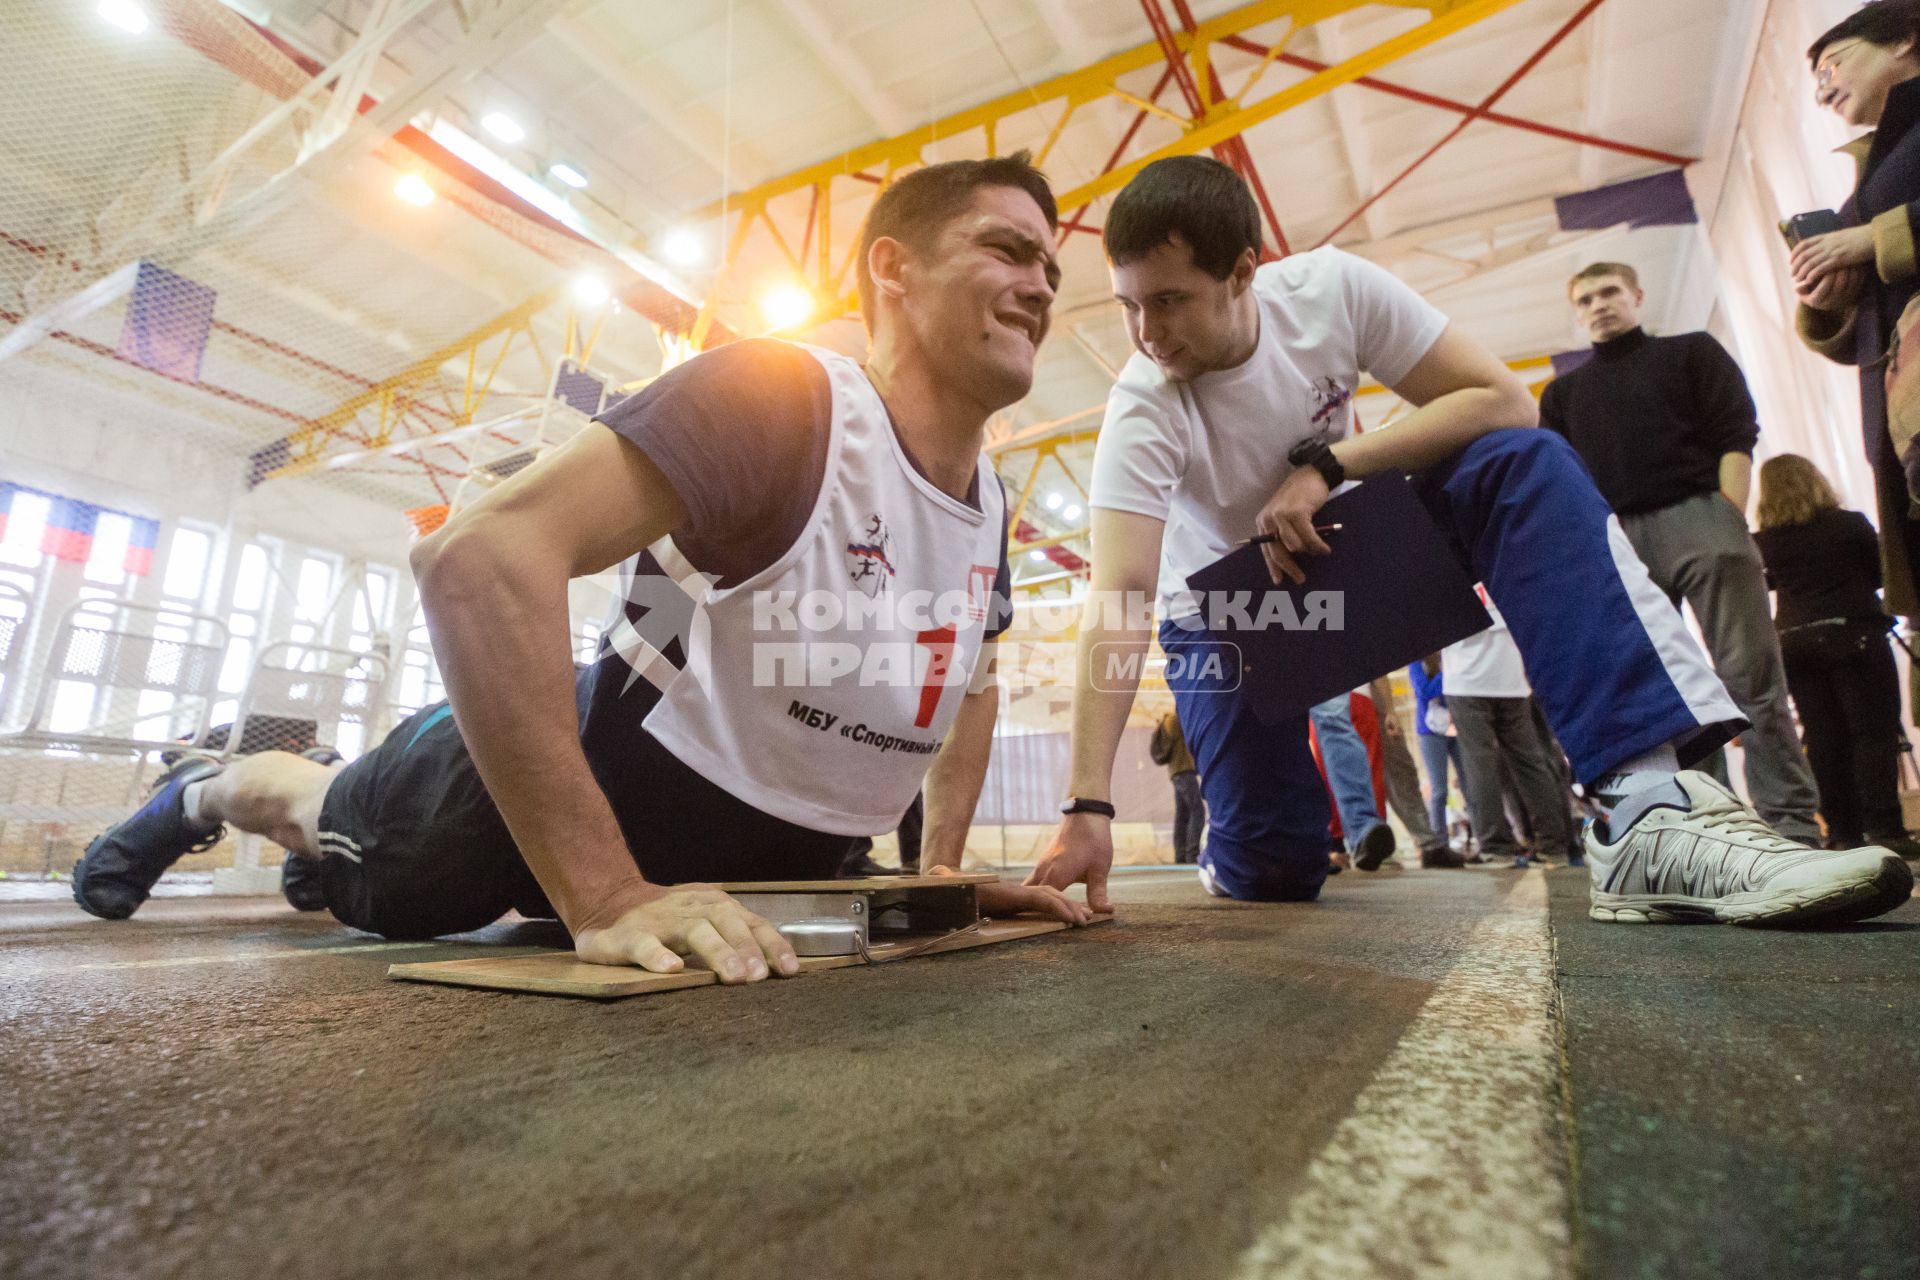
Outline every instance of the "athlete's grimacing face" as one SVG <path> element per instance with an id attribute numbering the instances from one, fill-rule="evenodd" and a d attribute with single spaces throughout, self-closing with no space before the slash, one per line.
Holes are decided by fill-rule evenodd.
<path id="1" fill-rule="evenodd" d="M 914 255 L 902 278 L 912 283 L 903 298 L 903 318 L 924 354 L 990 412 L 1017 402 L 1031 390 L 1038 348 L 1051 327 L 1051 308 L 1060 279 L 1052 229 L 1034 198 L 1018 188 L 994 186 L 977 189 L 968 211 L 948 221 L 927 253 Z"/>
<path id="2" fill-rule="evenodd" d="M 1147 254 L 1122 264 L 1109 263 L 1114 295 L 1122 309 L 1132 345 L 1175 380 L 1190 380 L 1206 372 L 1230 367 L 1246 358 L 1249 335 L 1237 328 L 1236 304 L 1250 284 L 1252 272 L 1251 254 L 1223 281 L 1194 265 L 1190 246 L 1178 236 Z"/>

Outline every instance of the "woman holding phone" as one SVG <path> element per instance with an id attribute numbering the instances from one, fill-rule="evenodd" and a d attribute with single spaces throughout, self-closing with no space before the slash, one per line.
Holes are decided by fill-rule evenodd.
<path id="1" fill-rule="evenodd" d="M 1801 337 L 1810 347 L 1838 362 L 1859 365 L 1866 453 L 1875 475 L 1882 556 L 1886 565 L 1886 603 L 1891 612 L 1909 616 L 1920 613 L 1920 521 L 1910 518 L 1909 484 L 1889 435 L 1884 359 L 1899 316 L 1920 287 L 1920 261 L 1916 257 L 1916 217 L 1920 211 L 1920 93 L 1920 0 L 1873 0 L 1819 37 L 1808 51 L 1816 85 L 1816 101 L 1852 125 L 1874 128 L 1847 146 L 1860 168 L 1855 191 L 1839 212 L 1841 229 L 1800 239 L 1791 253 Z"/>

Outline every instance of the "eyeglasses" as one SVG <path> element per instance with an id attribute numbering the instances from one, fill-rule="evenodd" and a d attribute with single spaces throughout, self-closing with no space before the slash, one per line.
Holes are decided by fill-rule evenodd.
<path id="1" fill-rule="evenodd" d="M 1823 92 L 1831 85 L 1837 65 L 1845 56 L 1858 47 L 1860 41 L 1855 40 L 1842 43 L 1827 50 L 1814 75 L 1817 88 Z"/>

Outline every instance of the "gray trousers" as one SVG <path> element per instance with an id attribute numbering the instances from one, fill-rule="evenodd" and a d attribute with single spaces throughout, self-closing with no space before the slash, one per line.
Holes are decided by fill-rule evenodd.
<path id="1" fill-rule="evenodd" d="M 1390 735 L 1383 730 L 1380 735 L 1380 749 L 1388 803 L 1395 815 L 1399 817 L 1421 853 L 1446 847 L 1446 840 L 1434 832 L 1426 812 L 1418 772 L 1403 736 Z"/>
<path id="2" fill-rule="evenodd" d="M 1206 812 L 1199 775 L 1193 769 L 1172 775 L 1171 781 L 1175 794 L 1175 817 L 1173 829 L 1176 862 L 1188 864 L 1196 862 L 1207 820 Z"/>
<path id="3" fill-rule="evenodd" d="M 1503 801 L 1503 776 L 1510 780 L 1538 854 L 1562 858 L 1578 852 L 1565 790 L 1536 729 L 1530 697 L 1487 697 L 1447 694 L 1447 702 L 1462 750 L 1462 781 L 1474 834 L 1481 852 L 1490 857 L 1512 856 L 1520 847 L 1506 816 Z"/>
<path id="4" fill-rule="evenodd" d="M 1742 514 L 1717 492 L 1697 495 L 1658 510 L 1622 517 L 1622 527 L 1654 583 L 1679 605 L 1682 598 L 1692 606 L 1717 675 L 1752 727 L 1741 735 L 1748 793 L 1761 817 L 1786 837 L 1816 846 L 1821 842 L 1815 816 L 1819 795 L 1792 719 L 1784 671 L 1759 555 Z"/>

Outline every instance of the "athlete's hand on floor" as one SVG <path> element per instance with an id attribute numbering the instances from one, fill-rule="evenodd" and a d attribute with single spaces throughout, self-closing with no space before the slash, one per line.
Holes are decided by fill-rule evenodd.
<path id="1" fill-rule="evenodd" d="M 1003 880 L 977 886 L 977 900 L 982 916 L 1002 917 L 1030 913 L 1043 915 L 1077 926 L 1088 924 L 1095 913 L 1087 904 L 1070 899 L 1060 889 L 1047 885 L 1021 885 Z"/>
<path id="2" fill-rule="evenodd" d="M 686 966 L 683 958 L 694 959 L 717 974 L 722 983 L 733 984 L 757 981 L 773 973 L 790 977 L 799 971 L 798 958 L 775 927 L 712 885 L 676 885 L 626 910 L 605 927 L 583 928 L 575 938 L 576 955 L 588 963 L 636 966 L 655 973 L 679 972 Z"/>
<path id="3" fill-rule="evenodd" d="M 1273 583 L 1305 581 L 1296 557 L 1303 555 L 1327 555 L 1332 550 L 1315 530 L 1313 516 L 1328 499 L 1330 492 L 1324 479 L 1314 467 L 1302 466 L 1290 473 L 1255 519 L 1257 533 L 1272 536 L 1275 540 L 1262 544 L 1262 549 Z"/>
<path id="4" fill-rule="evenodd" d="M 1087 904 L 1094 913 L 1111 912 L 1107 883 L 1113 856 L 1110 820 L 1101 815 L 1086 813 L 1065 815 L 1051 845 L 1025 882 L 1026 886 L 1044 886 L 1062 890 L 1082 881 L 1087 885 Z"/>
<path id="5" fill-rule="evenodd" d="M 1089 923 L 1094 913 L 1089 907 L 1066 897 L 1060 890 L 1046 886 L 1022 886 L 1003 880 L 976 886 L 976 898 L 982 916 L 1003 917 L 1029 912 L 1050 916 L 1076 926 Z M 958 868 L 936 865 L 925 868 L 925 875 L 959 875 Z"/>

